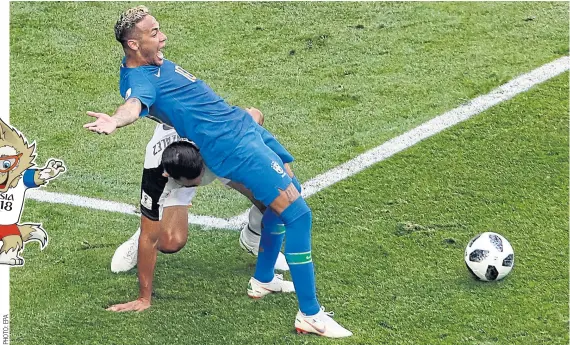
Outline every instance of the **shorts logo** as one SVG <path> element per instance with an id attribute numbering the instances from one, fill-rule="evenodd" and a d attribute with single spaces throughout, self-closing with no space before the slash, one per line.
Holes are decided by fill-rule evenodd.
<path id="1" fill-rule="evenodd" d="M 142 192 L 141 200 L 140 202 L 142 206 L 150 210 L 152 210 L 153 201 L 151 197 L 143 191 Z"/>
<path id="2" fill-rule="evenodd" d="M 283 176 L 285 175 L 285 174 L 283 170 L 279 164 L 275 161 L 272 161 L 271 166 L 277 173 Z"/>
<path id="3" fill-rule="evenodd" d="M 132 90 L 130 87 L 126 92 L 125 95 L 124 99 L 126 100 L 130 97 Z"/>

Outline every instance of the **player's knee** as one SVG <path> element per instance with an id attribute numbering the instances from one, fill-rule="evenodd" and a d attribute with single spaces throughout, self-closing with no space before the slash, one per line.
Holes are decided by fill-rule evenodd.
<path id="1" fill-rule="evenodd" d="M 285 244 L 285 254 L 296 253 L 300 253 L 309 252 L 311 249 L 311 235 L 312 213 L 305 201 L 301 197 L 282 212 L 281 217 L 285 224 L 287 240 Z"/>
<path id="2" fill-rule="evenodd" d="M 175 242 L 169 242 L 165 243 L 161 243 L 159 247 L 159 249 L 162 253 L 167 254 L 172 254 L 176 253 L 182 249 L 184 247 L 185 243 Z"/>
<path id="3" fill-rule="evenodd" d="M 305 222 L 312 222 L 312 212 L 305 200 L 301 196 L 292 203 L 284 209 L 280 216 L 286 226 L 300 219 L 301 219 Z"/>
<path id="4" fill-rule="evenodd" d="M 167 254 L 172 254 L 177 252 L 181 250 L 185 245 L 187 241 L 187 236 L 179 234 L 173 233 L 164 233 L 161 237 L 159 243 L 159 249 L 162 253 Z"/>

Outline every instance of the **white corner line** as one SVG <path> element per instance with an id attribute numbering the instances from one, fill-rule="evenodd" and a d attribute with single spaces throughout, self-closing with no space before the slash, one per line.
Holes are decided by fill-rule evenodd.
<path id="1" fill-rule="evenodd" d="M 307 198 L 322 190 L 398 153 L 446 129 L 464 121 L 498 104 L 508 100 L 519 94 L 524 92 L 535 86 L 561 74 L 570 69 L 570 59 L 567 55 L 518 77 L 482 96 L 477 97 L 467 103 L 434 118 L 405 133 L 390 140 L 330 170 L 311 179 L 303 184 L 303 197 Z M 138 215 L 134 206 L 128 204 L 74 195 L 51 192 L 36 189 L 28 191 L 27 197 L 37 201 L 71 205 L 112 212 L 117 212 L 127 214 Z M 239 230 L 247 221 L 248 210 L 241 214 L 227 219 L 208 216 L 189 215 L 189 224 L 199 225 L 208 228 Z"/>

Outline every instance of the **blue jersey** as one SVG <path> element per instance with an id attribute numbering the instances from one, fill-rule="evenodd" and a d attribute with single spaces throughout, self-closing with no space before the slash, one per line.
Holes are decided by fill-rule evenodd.
<path id="1" fill-rule="evenodd" d="M 221 163 L 236 149 L 247 130 L 257 125 L 250 115 L 244 110 L 238 107 L 229 105 L 211 89 L 208 85 L 169 60 L 165 59 L 162 66 L 147 65 L 134 68 L 127 68 L 124 63 L 121 67 L 120 76 L 120 92 L 123 99 L 138 98 L 142 104 L 141 116 L 147 116 L 174 127 L 180 136 L 195 141 L 205 162 L 212 169 Z"/>

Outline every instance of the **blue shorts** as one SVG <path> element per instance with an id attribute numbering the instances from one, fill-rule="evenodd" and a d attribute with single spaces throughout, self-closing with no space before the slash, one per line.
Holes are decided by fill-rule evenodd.
<path id="1" fill-rule="evenodd" d="M 271 133 L 261 126 L 256 126 L 256 129 L 260 134 L 264 143 L 274 152 L 278 155 L 283 163 L 290 163 L 294 161 L 293 157 L 281 144 Z"/>
<path id="2" fill-rule="evenodd" d="M 241 183 L 253 193 L 254 198 L 258 200 L 267 206 L 273 202 L 279 195 L 280 191 L 284 191 L 292 182 L 284 167 L 283 161 L 281 157 L 289 162 L 294 159 L 287 150 L 267 131 L 252 127 L 252 129 L 248 130 L 232 154 L 216 167 L 211 169 L 216 175 L 225 177 L 235 182 Z M 267 144 L 264 140 L 265 137 Z"/>

